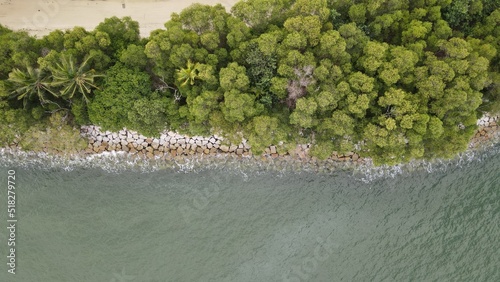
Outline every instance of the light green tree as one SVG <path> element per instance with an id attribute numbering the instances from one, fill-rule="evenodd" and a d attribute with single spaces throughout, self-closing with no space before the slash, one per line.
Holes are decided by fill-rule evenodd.
<path id="1" fill-rule="evenodd" d="M 49 94 L 57 97 L 57 95 L 53 90 L 49 75 L 42 70 L 32 68 L 31 66 L 27 66 L 25 71 L 18 69 L 14 69 L 9 75 L 8 80 L 11 84 L 12 89 L 10 97 L 23 101 L 23 106 L 27 107 L 28 103 L 36 99 L 43 105 L 49 102 L 48 95 Z"/>
<path id="2" fill-rule="evenodd" d="M 89 56 L 83 60 L 83 62 L 78 65 L 73 56 L 61 55 L 60 60 L 57 64 L 50 69 L 53 79 L 51 86 L 60 89 L 59 94 L 60 97 L 66 100 L 72 100 L 75 94 L 80 94 L 83 99 L 86 103 L 89 103 L 92 90 L 98 88 L 93 81 L 98 77 L 102 77 L 102 75 L 97 73 L 92 69 L 89 70 L 89 60 L 92 58 Z"/>

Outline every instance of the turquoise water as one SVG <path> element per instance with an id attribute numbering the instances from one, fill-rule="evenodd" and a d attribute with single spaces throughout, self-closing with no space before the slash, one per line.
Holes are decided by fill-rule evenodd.
<path id="1" fill-rule="evenodd" d="M 64 164 L 32 157 L 16 157 L 3 153 L 0 157 L 0 223 L 0 255 L 5 259 L 0 271 L 0 281 L 250 281 L 500 281 L 500 150 L 498 146 L 482 153 L 471 153 L 451 162 L 425 163 L 382 169 L 365 169 L 327 174 L 242 168 L 234 163 L 221 164 L 217 168 L 199 169 L 184 166 L 182 171 L 167 169 L 147 172 L 151 164 L 138 169 L 134 163 L 115 165 L 113 159 L 94 159 L 82 164 Z M 7 274 L 7 182 L 8 169 L 16 170 L 16 206 L 18 219 L 16 231 L 16 275 Z"/>

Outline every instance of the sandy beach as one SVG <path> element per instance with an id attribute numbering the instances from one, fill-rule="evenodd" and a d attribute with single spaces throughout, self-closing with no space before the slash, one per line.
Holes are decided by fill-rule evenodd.
<path id="1" fill-rule="evenodd" d="M 239 0 L 94 0 L 0 0 L 0 23 L 3 25 L 15 30 L 26 30 L 32 35 L 40 37 L 46 35 L 55 29 L 68 29 L 78 26 L 91 30 L 106 18 L 114 16 L 120 17 L 129 16 L 140 23 L 140 28 L 141 36 L 147 37 L 152 30 L 164 28 L 164 23 L 169 19 L 171 14 L 175 12 L 179 12 L 193 3 L 198 3 L 212 5 L 219 3 L 226 7 L 227 11 Z"/>

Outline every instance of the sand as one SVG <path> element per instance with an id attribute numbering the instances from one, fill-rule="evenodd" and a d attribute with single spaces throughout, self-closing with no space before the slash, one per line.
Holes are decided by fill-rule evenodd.
<path id="1" fill-rule="evenodd" d="M 27 30 L 29 34 L 41 37 L 56 29 L 64 30 L 79 26 L 83 27 L 88 30 L 92 30 L 101 22 L 106 18 L 114 16 L 120 17 L 129 16 L 140 23 L 140 32 L 142 37 L 147 37 L 152 30 L 160 29 L 164 29 L 164 23 L 169 20 L 171 14 L 174 12 L 178 13 L 193 3 L 197 3 L 213 5 L 220 3 L 229 11 L 230 7 L 235 4 L 239 0 L 94 0 L 0 0 L 0 24 L 14 30 Z"/>

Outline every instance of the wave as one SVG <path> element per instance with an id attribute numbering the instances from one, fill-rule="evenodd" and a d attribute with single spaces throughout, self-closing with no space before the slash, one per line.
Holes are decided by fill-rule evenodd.
<path id="1" fill-rule="evenodd" d="M 484 161 L 500 154 L 500 142 L 472 150 L 468 150 L 451 159 L 418 160 L 415 160 L 408 163 L 391 166 L 385 165 L 376 167 L 369 163 L 357 166 L 353 172 L 353 177 L 356 179 L 365 183 L 371 183 L 389 178 L 402 177 L 407 177 L 414 173 L 423 172 L 429 173 L 444 172 L 457 168 L 465 168 Z"/>
<path id="2" fill-rule="evenodd" d="M 451 168 L 466 167 L 474 163 L 482 161 L 500 153 L 500 142 L 490 146 L 464 152 L 449 160 L 438 159 L 432 160 L 420 160 L 392 166 L 385 165 L 376 167 L 370 161 L 363 164 L 355 164 L 347 162 L 336 162 L 328 161 L 313 163 L 287 158 L 280 158 L 274 159 L 270 158 L 260 159 L 252 157 L 236 157 L 229 155 L 205 156 L 188 157 L 169 160 L 140 158 L 124 152 L 107 152 L 99 154 L 66 157 L 39 153 L 7 149 L 0 149 L 0 166 L 11 168 L 15 167 L 38 170 L 56 170 L 71 171 L 78 169 L 100 169 L 109 173 L 139 172 L 146 173 L 164 170 L 168 170 L 180 173 L 197 173 L 208 170 L 222 170 L 228 173 L 241 176 L 244 181 L 248 180 L 250 176 L 256 176 L 271 173 L 276 177 L 281 178 L 291 174 L 305 174 L 336 175 L 340 172 L 345 172 L 354 179 L 366 183 L 372 183 L 383 179 L 408 176 L 417 172 L 425 172 L 430 173 L 446 171 Z"/>

